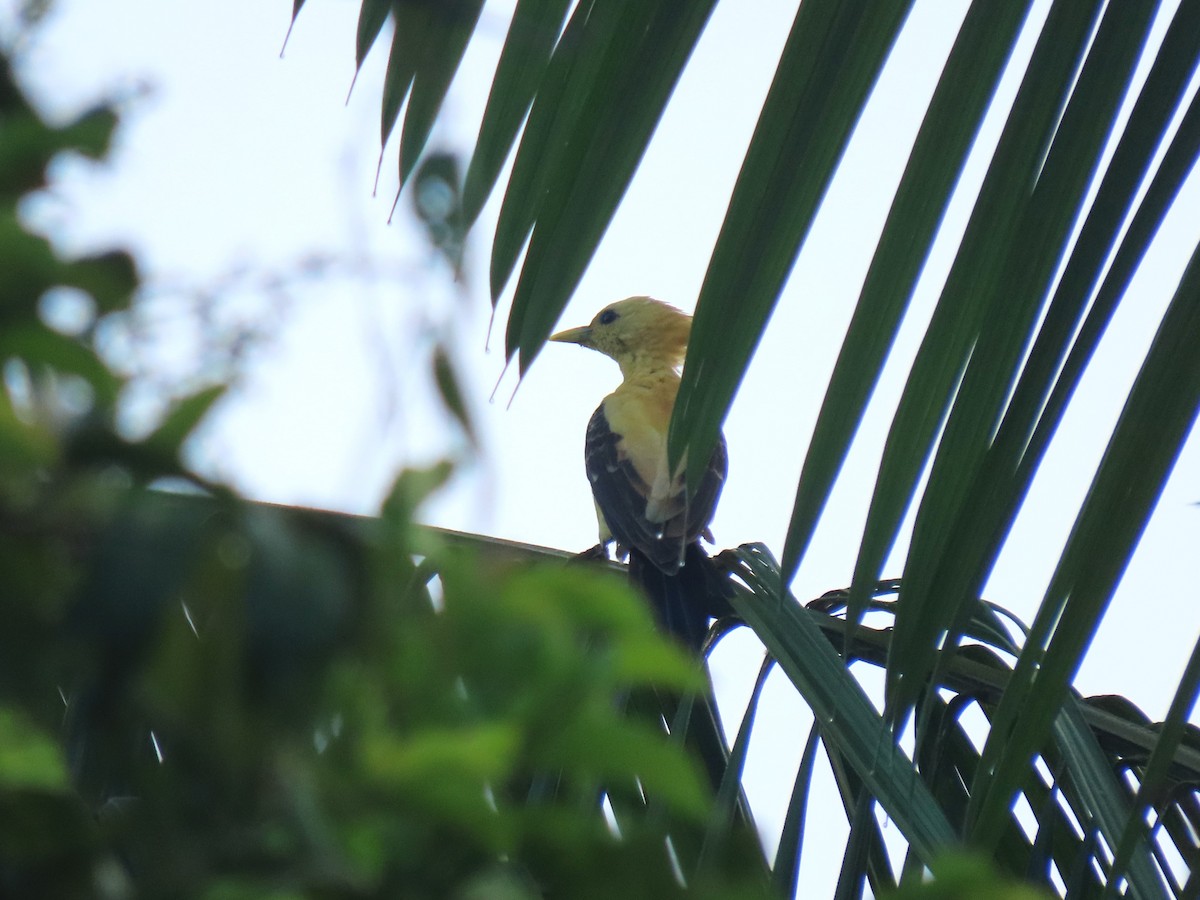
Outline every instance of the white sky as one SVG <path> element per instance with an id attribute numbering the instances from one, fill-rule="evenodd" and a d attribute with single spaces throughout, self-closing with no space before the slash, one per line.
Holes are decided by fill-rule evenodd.
<path id="1" fill-rule="evenodd" d="M 429 336 L 451 327 L 486 451 L 428 513 L 436 524 L 574 550 L 595 543 L 595 521 L 581 457 L 586 418 L 620 377 L 611 361 L 576 348 L 549 346 L 507 408 L 513 377 L 487 402 L 504 364 L 499 352 L 484 353 L 488 314 L 486 263 L 497 197 L 470 238 L 468 285 L 456 292 L 429 259 L 405 213 L 385 225 L 395 186 L 395 147 L 389 147 L 378 197 L 372 199 L 386 35 L 368 60 L 347 107 L 358 2 L 308 0 L 282 60 L 277 58 L 292 4 L 220 0 L 187 6 L 150 0 L 62 1 L 30 51 L 29 85 L 48 109 L 63 117 L 113 93 L 130 98 L 110 166 L 60 165 L 53 197 L 29 207 L 68 251 L 123 244 L 133 248 L 151 285 L 160 285 L 168 338 L 153 361 L 174 368 L 191 347 L 186 320 L 171 312 L 172 284 L 204 284 L 237 269 L 280 270 L 308 256 L 339 256 L 381 273 L 372 280 L 333 278 L 291 288 L 282 313 L 244 286 L 231 315 L 265 314 L 270 337 L 257 346 L 235 391 L 210 420 L 194 453 L 198 464 L 259 499 L 372 513 L 399 467 L 462 447 L 443 427 L 419 380 Z M 732 469 L 713 528 L 721 547 L 762 540 L 779 554 L 806 441 L 886 209 L 966 3 L 918 3 L 799 261 L 726 426 Z M 688 308 L 694 302 L 734 179 L 794 12 L 794 3 L 760 0 L 749 17 L 743 4 L 721 3 L 615 221 L 561 324 L 584 324 L 604 304 L 630 294 L 650 294 Z M 1193 175 L 1107 337 L 1046 461 L 985 596 L 1030 621 L 1162 309 L 1200 235 L 1200 179 Z M 1158 720 L 1198 631 L 1192 559 L 1200 528 L 1200 447 L 1194 438 L 1185 450 L 1077 681 L 1082 693 L 1121 693 Z M 931 260 L 890 368 L 794 587 L 801 600 L 848 584 L 883 438 L 917 343 L 952 257 L 944 249 Z M 431 145 L 468 152 L 507 24 L 504 14 L 488 11 Z M 799 757 L 809 720 L 779 682 L 769 687 L 771 715 L 752 751 L 751 770 L 777 772 Z M 754 642 L 739 638 L 716 659 L 716 678 L 733 705 L 755 676 Z M 765 831 L 777 831 L 787 792 L 750 777 L 751 797 Z M 945 230 L 960 233 L 983 167 L 977 159 Z M 899 575 L 903 556 L 896 554 L 884 574 Z M 0 22 L 7 19 L 13 0 L 0 0 Z M 999 120 L 979 144 L 995 144 Z M 812 889 L 827 877 L 805 870 Z"/>

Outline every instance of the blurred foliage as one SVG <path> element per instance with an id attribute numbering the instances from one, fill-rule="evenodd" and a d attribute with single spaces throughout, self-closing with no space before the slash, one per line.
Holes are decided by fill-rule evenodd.
<path id="1" fill-rule="evenodd" d="M 1053 894 L 1003 877 L 984 859 L 967 855 L 947 854 L 934 863 L 932 880 L 925 883 L 908 885 L 886 895 L 884 900 L 1048 900 Z"/>
<path id="2" fill-rule="evenodd" d="M 628 698 L 649 690 L 681 695 L 705 684 L 697 665 L 655 634 L 648 614 L 620 580 L 556 562 L 530 566 L 442 540 L 411 525 L 415 509 L 450 474 L 447 464 L 400 476 L 379 520 L 361 521 L 245 502 L 185 471 L 179 449 L 223 392 L 217 384 L 175 402 L 148 437 L 132 442 L 115 425 L 124 380 L 96 353 L 95 334 L 106 316 L 128 309 L 139 283 L 135 265 L 125 252 L 65 260 L 17 217 L 20 197 L 44 186 L 46 166 L 61 151 L 103 159 L 117 119 L 103 108 L 59 128 L 45 124 L 0 66 L 0 598 L 0 895 L 16 897 L 578 897 L 759 896 L 766 878 L 752 833 L 735 827 L 719 852 L 705 852 L 703 878 L 681 875 L 688 847 L 701 844 L 713 797 L 699 767 L 652 719 L 625 713 Z M 85 293 L 94 314 L 81 328 L 58 332 L 43 318 L 46 293 L 63 285 Z M 464 415 L 448 357 L 436 375 L 450 413 Z"/>

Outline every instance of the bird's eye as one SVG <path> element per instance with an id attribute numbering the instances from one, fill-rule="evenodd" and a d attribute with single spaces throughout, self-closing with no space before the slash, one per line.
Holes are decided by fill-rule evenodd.
<path id="1" fill-rule="evenodd" d="M 598 320 L 601 325 L 608 325 L 615 321 L 618 317 L 618 313 L 610 308 L 601 313 Z"/>

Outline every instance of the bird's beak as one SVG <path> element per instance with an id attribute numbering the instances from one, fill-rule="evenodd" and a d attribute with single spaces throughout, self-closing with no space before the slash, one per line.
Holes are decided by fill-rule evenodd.
<path id="1" fill-rule="evenodd" d="M 587 347 L 591 342 L 592 330 L 590 326 L 583 326 L 562 331 L 550 336 L 549 340 L 559 342 L 575 343 Z"/>

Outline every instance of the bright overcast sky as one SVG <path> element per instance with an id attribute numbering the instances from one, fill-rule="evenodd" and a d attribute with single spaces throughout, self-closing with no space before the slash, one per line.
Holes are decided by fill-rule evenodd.
<path id="1" fill-rule="evenodd" d="M 123 96 L 126 113 L 111 166 L 61 165 L 54 197 L 29 208 L 68 251 L 122 243 L 135 250 L 149 284 L 171 298 L 171 284 L 207 284 L 238 269 L 280 271 L 309 256 L 333 256 L 370 266 L 377 279 L 326 278 L 290 288 L 281 312 L 250 290 L 234 308 L 264 312 L 270 337 L 256 345 L 237 387 L 207 426 L 193 459 L 254 498 L 371 513 L 399 467 L 459 448 L 424 391 L 418 350 L 452 322 L 467 390 L 484 435 L 484 456 L 428 514 L 437 524 L 573 550 L 595 543 L 595 523 L 582 461 L 583 428 L 594 407 L 620 377 L 612 362 L 576 347 L 548 346 L 514 397 L 511 373 L 489 404 L 504 359 L 484 351 L 488 318 L 486 263 L 497 198 L 470 239 L 467 286 L 457 291 L 431 261 L 406 213 L 385 224 L 395 185 L 395 147 L 389 147 L 378 197 L 372 199 L 385 36 L 368 61 L 347 106 L 358 3 L 347 0 L 308 0 L 281 61 L 278 55 L 292 4 L 226 0 L 184 5 L 151 0 L 61 1 L 31 49 L 26 80 L 46 109 L 64 116 L 104 96 Z M 905 157 L 966 3 L 919 2 L 800 259 L 726 426 L 732 469 L 713 528 L 720 547 L 757 540 L 780 552 L 804 446 Z M 603 304 L 630 294 L 647 294 L 691 308 L 740 162 L 793 15 L 795 2 L 721 3 L 616 219 L 563 320 L 563 326 L 586 323 Z M 1075 401 L 985 595 L 1029 621 L 1162 310 L 1200 233 L 1200 180 L 1194 172 Z M 1185 450 L 1078 681 L 1083 693 L 1121 693 L 1160 719 L 1196 634 L 1193 557 L 1200 531 L 1200 448 L 1194 438 Z M 910 360 L 952 257 L 944 250 L 931 260 L 889 372 L 794 588 L 802 600 L 848 583 L 883 439 Z M 508 21 L 490 7 L 431 145 L 468 153 Z M 780 691 L 781 720 L 770 741 L 796 759 L 808 726 Z M 166 313 L 160 362 L 172 366 L 191 347 L 187 321 Z M 984 167 L 976 160 L 945 230 L 959 233 Z M 787 800 L 766 792 L 756 807 L 769 829 Z M 717 672 L 718 682 L 751 679 L 743 654 Z M 999 132 L 995 121 L 979 143 L 990 150 Z M 902 555 L 895 556 L 885 575 L 899 575 Z"/>

